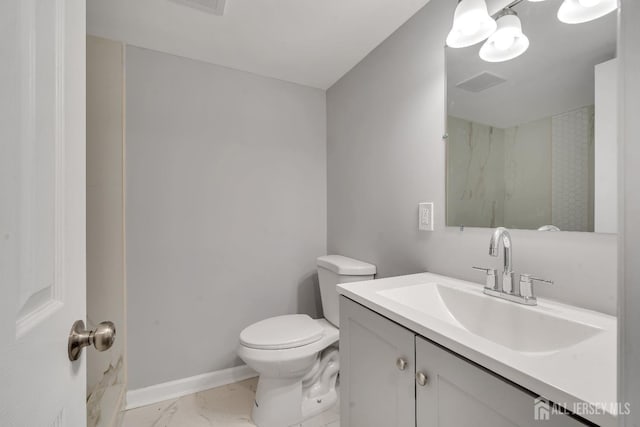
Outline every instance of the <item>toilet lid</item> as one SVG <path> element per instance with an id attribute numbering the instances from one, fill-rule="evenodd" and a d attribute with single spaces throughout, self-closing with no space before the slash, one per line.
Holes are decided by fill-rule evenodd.
<path id="1" fill-rule="evenodd" d="M 286 315 L 269 318 L 253 324 L 244 329 L 240 334 L 240 340 L 241 344 L 247 347 L 258 349 L 267 349 L 271 350 L 280 349 L 285 349 L 303 346 L 317 341 L 323 336 L 323 329 L 317 321 L 304 314 L 298 314 L 294 315 Z"/>

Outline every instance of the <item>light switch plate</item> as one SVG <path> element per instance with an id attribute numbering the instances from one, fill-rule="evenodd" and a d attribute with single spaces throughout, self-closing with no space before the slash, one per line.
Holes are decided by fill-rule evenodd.
<path id="1" fill-rule="evenodd" d="M 433 206 L 434 206 L 433 202 L 424 202 L 419 204 L 419 216 L 418 229 L 422 231 L 434 231 L 433 220 Z"/>

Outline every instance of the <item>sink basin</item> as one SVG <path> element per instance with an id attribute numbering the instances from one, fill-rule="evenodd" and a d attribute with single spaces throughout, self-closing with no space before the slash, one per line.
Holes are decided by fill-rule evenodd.
<path id="1" fill-rule="evenodd" d="M 600 328 L 564 317 L 548 308 L 539 306 L 532 307 L 502 300 L 483 294 L 481 289 L 462 289 L 435 282 L 378 291 L 379 295 L 398 303 L 466 330 L 471 333 L 518 352 L 538 353 L 559 351 L 584 341 L 603 331 Z"/>

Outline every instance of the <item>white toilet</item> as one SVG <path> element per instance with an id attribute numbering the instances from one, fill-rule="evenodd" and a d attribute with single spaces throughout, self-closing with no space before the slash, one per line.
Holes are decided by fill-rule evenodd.
<path id="1" fill-rule="evenodd" d="M 249 326 L 241 332 L 238 355 L 245 363 L 260 374 L 252 414 L 253 421 L 259 427 L 287 427 L 301 422 L 331 407 L 337 400 L 336 381 L 339 368 L 338 348 L 339 330 L 339 300 L 336 284 L 373 279 L 376 269 L 374 265 L 338 255 L 329 255 L 318 258 L 317 263 L 322 304 L 325 318 L 316 320 L 301 314 L 279 316 L 266 319 Z"/>

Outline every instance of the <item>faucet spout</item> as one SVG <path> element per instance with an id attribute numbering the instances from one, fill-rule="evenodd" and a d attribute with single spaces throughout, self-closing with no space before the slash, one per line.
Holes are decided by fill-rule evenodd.
<path id="1" fill-rule="evenodd" d="M 504 250 L 504 268 L 502 278 L 502 291 L 509 293 L 514 293 L 513 280 L 512 249 L 511 235 L 505 227 L 498 227 L 491 236 L 489 247 L 489 254 L 494 257 L 499 257 L 499 247 L 501 242 Z"/>
<path id="2" fill-rule="evenodd" d="M 502 227 L 495 228 L 495 230 L 490 240 L 489 249 L 489 254 L 494 257 L 499 257 L 499 246 L 501 241 L 504 249 L 504 272 L 512 272 L 512 247 L 511 238 L 510 234 L 506 228 Z"/>

